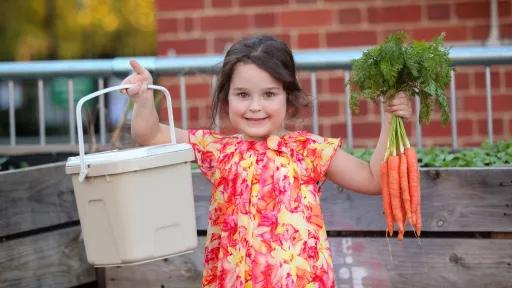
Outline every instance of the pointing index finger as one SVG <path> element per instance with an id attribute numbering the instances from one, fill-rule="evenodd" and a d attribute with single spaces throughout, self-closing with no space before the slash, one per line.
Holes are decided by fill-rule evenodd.
<path id="1" fill-rule="evenodd" d="M 139 64 L 139 62 L 133 59 L 129 61 L 130 65 L 136 74 L 143 75 L 146 73 L 146 69 Z"/>

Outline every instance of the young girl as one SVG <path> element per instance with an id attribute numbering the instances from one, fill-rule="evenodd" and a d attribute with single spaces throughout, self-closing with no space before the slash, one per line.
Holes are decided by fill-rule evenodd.
<path id="1" fill-rule="evenodd" d="M 357 159 L 340 149 L 341 139 L 324 138 L 304 131 L 286 131 L 285 124 L 287 117 L 294 116 L 303 105 L 305 96 L 296 78 L 294 59 L 290 50 L 284 42 L 267 36 L 242 39 L 227 51 L 215 90 L 212 108 L 213 120 L 221 113 L 227 116 L 232 126 L 238 130 L 238 134 L 225 136 L 209 130 L 176 130 L 177 142 L 187 142 L 192 144 L 200 170 L 213 184 L 204 264 L 203 287 L 334 287 L 334 273 L 332 259 L 320 206 L 320 187 L 326 178 L 351 190 L 367 194 L 380 194 L 379 166 L 384 156 L 392 114 L 407 118 L 411 116 L 411 105 L 407 97 L 401 93 L 385 106 L 385 115 L 379 139 L 370 163 Z M 150 145 L 169 143 L 169 131 L 165 124 L 160 124 L 153 100 L 153 92 L 146 87 L 153 82 L 150 73 L 133 60 L 129 63 L 135 72 L 124 80 L 122 84 L 136 84 L 125 92 L 135 102 L 132 123 L 132 136 L 139 145 Z"/>

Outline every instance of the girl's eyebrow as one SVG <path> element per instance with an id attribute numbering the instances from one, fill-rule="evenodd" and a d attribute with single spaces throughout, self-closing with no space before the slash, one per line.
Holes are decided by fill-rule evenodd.
<path id="1" fill-rule="evenodd" d="M 277 90 L 279 91 L 283 89 L 280 87 L 274 86 L 270 86 L 272 87 L 267 87 L 262 89 L 262 91 L 273 91 Z M 245 91 L 249 90 L 249 89 L 242 87 L 232 87 L 233 91 Z"/>

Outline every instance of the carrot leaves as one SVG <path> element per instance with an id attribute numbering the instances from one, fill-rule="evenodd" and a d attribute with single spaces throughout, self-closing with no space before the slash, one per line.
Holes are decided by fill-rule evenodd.
<path id="1" fill-rule="evenodd" d="M 400 91 L 404 91 L 411 97 L 419 97 L 420 103 L 419 119 L 421 123 L 429 123 L 434 106 L 440 107 L 442 124 L 446 124 L 449 120 L 448 103 L 445 93 L 445 88 L 451 80 L 451 61 L 449 57 L 449 50 L 443 46 L 444 40 L 444 33 L 429 42 L 420 41 L 406 42 L 407 34 L 403 32 L 397 32 L 388 36 L 384 43 L 365 51 L 361 57 L 353 62 L 353 71 L 350 83 L 354 89 L 350 102 L 351 107 L 354 112 L 358 112 L 361 98 L 376 101 L 382 96 L 386 102 Z"/>

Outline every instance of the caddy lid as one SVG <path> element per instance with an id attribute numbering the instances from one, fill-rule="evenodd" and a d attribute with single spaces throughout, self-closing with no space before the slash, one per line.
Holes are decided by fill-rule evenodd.
<path id="1" fill-rule="evenodd" d="M 95 176 L 116 174 L 138 170 L 147 169 L 193 161 L 195 159 L 191 144 L 181 143 L 179 144 L 166 144 L 121 150 L 117 150 L 88 154 L 83 157 L 87 168 L 87 176 Z M 80 156 L 69 157 L 66 163 L 66 174 L 76 174 L 80 173 Z"/>

